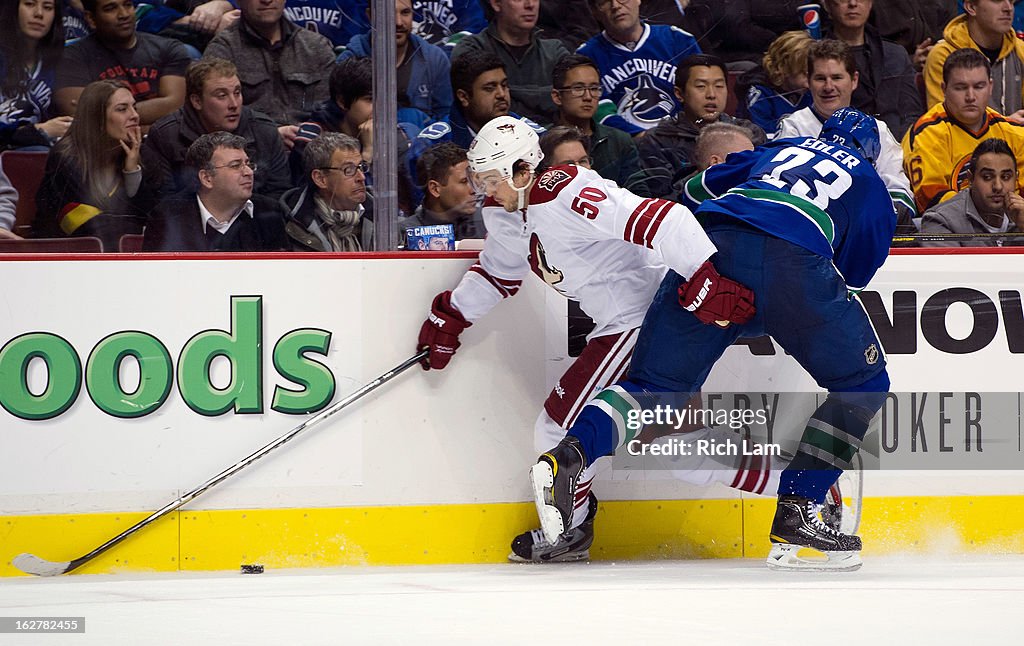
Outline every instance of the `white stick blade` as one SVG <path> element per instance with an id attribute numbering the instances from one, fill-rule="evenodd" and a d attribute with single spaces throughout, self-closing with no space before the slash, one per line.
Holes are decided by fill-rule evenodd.
<path id="1" fill-rule="evenodd" d="M 70 566 L 70 562 L 54 562 L 41 559 L 34 555 L 27 553 L 23 553 L 12 559 L 12 564 L 20 570 L 28 574 L 39 576 L 55 576 L 67 572 Z"/>

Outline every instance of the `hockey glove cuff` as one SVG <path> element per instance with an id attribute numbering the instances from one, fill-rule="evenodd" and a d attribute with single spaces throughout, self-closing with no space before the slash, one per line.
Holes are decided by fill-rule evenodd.
<path id="1" fill-rule="evenodd" d="M 724 328 L 732 323 L 743 324 L 751 320 L 756 312 L 753 292 L 742 284 L 721 276 L 709 261 L 705 261 L 687 282 L 682 283 L 678 289 L 679 303 L 685 309 L 693 313 L 704 324 L 715 324 Z"/>
<path id="2" fill-rule="evenodd" d="M 446 291 L 437 295 L 433 301 L 431 311 L 426 321 L 422 324 L 418 339 L 418 350 L 429 349 L 429 356 L 420 363 L 425 370 L 445 368 L 453 355 L 460 346 L 458 338 L 462 331 L 472 325 L 463 318 L 462 314 L 451 304 L 451 291 Z"/>

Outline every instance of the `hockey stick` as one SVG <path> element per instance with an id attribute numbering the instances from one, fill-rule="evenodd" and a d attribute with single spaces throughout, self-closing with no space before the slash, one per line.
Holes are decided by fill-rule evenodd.
<path id="1" fill-rule="evenodd" d="M 40 576 L 56 576 L 74 570 L 128 538 L 145 527 L 186 504 L 203 493 L 294 438 L 303 431 L 322 422 L 406 370 L 428 356 L 428 350 L 423 350 L 375 379 L 337 403 L 308 419 L 286 434 L 274 440 L 206 481 L 88 553 L 74 560 L 63 562 L 47 561 L 29 553 L 23 553 L 13 559 L 12 564 L 25 573 Z"/>

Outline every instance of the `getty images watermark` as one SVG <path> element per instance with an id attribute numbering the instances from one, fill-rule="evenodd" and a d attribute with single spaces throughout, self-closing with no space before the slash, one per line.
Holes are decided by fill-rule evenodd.
<path id="1" fill-rule="evenodd" d="M 679 435 L 665 436 L 657 443 L 649 443 L 637 438 L 630 440 L 625 447 L 628 454 L 634 456 L 703 456 L 782 455 L 780 444 L 755 441 L 741 435 L 717 437 L 689 437 L 693 434 L 681 433 L 682 429 L 723 426 L 736 431 L 756 425 L 767 425 L 769 412 L 764 409 L 734 408 L 698 408 L 690 407 L 678 409 L 668 405 L 657 405 L 649 409 L 632 409 L 627 413 L 626 428 L 636 434 L 649 427 L 674 430 Z"/>
<path id="2" fill-rule="evenodd" d="M 856 452 L 864 470 L 914 469 L 934 470 L 1024 470 L 1024 392 L 889 392 L 880 411 L 873 418 L 861 442 L 838 433 L 840 440 L 833 446 L 828 434 L 813 433 L 813 442 L 847 460 Z M 683 406 L 653 405 L 631 409 L 622 418 L 623 432 L 628 439 L 614 456 L 614 470 L 734 469 L 738 456 L 771 456 L 789 460 L 796 452 L 812 414 L 826 400 L 828 393 L 722 392 L 704 393 Z M 686 396 L 668 394 L 651 401 L 686 401 Z"/>

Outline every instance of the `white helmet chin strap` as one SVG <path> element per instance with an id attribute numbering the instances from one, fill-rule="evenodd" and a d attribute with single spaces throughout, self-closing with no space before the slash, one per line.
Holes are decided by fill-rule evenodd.
<path id="1" fill-rule="evenodd" d="M 514 183 L 514 175 L 506 178 L 506 181 L 511 188 L 517 193 L 518 198 L 516 210 L 523 210 L 526 206 L 526 198 L 527 192 L 530 188 L 532 186 L 535 175 L 534 169 L 530 167 L 530 180 L 522 187 L 516 187 Z"/>

